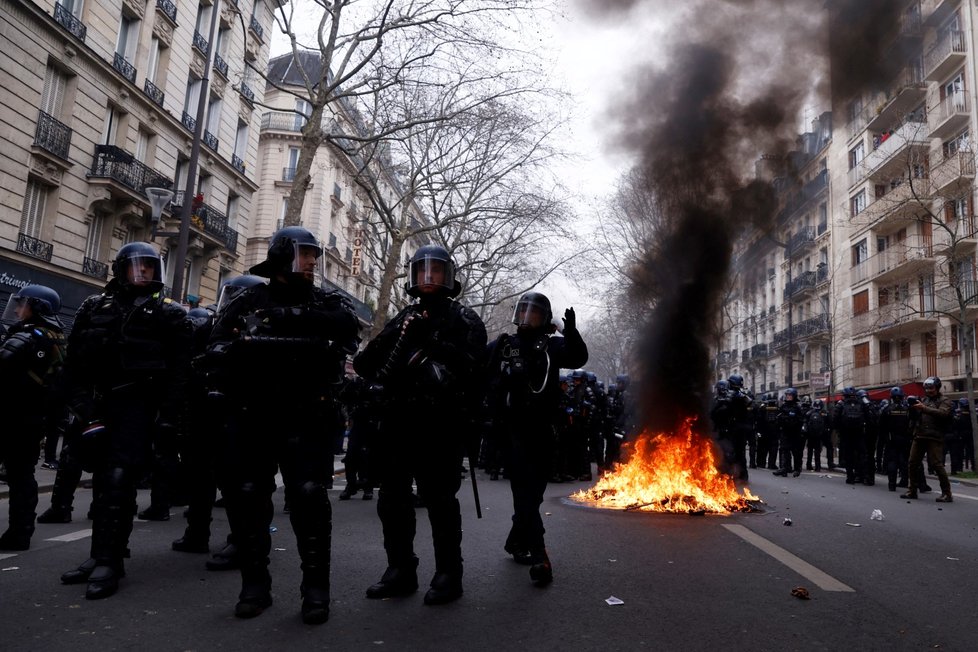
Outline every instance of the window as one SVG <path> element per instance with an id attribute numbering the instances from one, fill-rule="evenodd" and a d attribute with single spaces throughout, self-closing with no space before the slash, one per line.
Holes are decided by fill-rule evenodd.
<path id="1" fill-rule="evenodd" d="M 854 267 L 868 260 L 868 249 L 867 240 L 864 238 L 852 247 L 852 266 Z"/>
<path id="2" fill-rule="evenodd" d="M 237 195 L 229 194 L 226 206 L 226 213 L 228 226 L 233 227 L 236 223 L 239 210 L 240 199 Z"/>
<path id="3" fill-rule="evenodd" d="M 899 341 L 898 346 L 900 359 L 905 359 L 911 357 L 911 344 L 910 340 L 903 339 Z"/>
<path id="4" fill-rule="evenodd" d="M 49 65 L 45 71 L 44 84 L 41 101 L 41 111 L 56 118 L 60 118 L 62 114 L 64 96 L 67 83 L 67 77 L 62 71 Z"/>
<path id="5" fill-rule="evenodd" d="M 148 163 L 147 157 L 150 147 L 151 135 L 140 129 L 137 135 L 137 139 L 135 155 L 135 159 L 143 163 Z"/>
<path id="6" fill-rule="evenodd" d="M 226 56 L 231 39 L 230 28 L 226 28 L 222 26 L 218 29 L 216 52 L 223 58 Z"/>
<path id="7" fill-rule="evenodd" d="M 220 130 L 222 103 L 221 99 L 217 98 L 211 100 L 208 106 L 207 121 L 207 131 L 217 138 Z"/>
<path id="8" fill-rule="evenodd" d="M 101 140 L 102 144 L 115 145 L 117 142 L 119 127 L 124 115 L 119 110 L 112 106 L 109 106 L 106 116 Z"/>
<path id="9" fill-rule="evenodd" d="M 152 83 L 156 82 L 160 59 L 161 45 L 159 40 L 154 34 L 151 39 L 149 50 L 149 56 L 147 64 L 146 78 Z"/>
<path id="10" fill-rule="evenodd" d="M 294 128 L 297 131 L 301 130 L 307 122 L 312 112 L 312 105 L 306 100 L 297 98 L 295 102 L 295 111 L 296 111 Z"/>
<path id="11" fill-rule="evenodd" d="M 857 194 L 850 198 L 850 217 L 857 215 L 866 209 L 866 195 L 865 190 L 860 190 Z"/>
<path id="12" fill-rule="evenodd" d="M 941 89 L 941 97 L 946 103 L 946 116 L 953 112 L 961 112 L 967 110 L 964 79 L 964 73 L 960 72 L 953 78 L 943 85 Z"/>
<path id="13" fill-rule="evenodd" d="M 80 18 L 82 12 L 83 4 L 83 0 L 59 0 L 58 4 L 59 4 L 71 13 L 75 18 Z"/>
<path id="14" fill-rule="evenodd" d="M 879 361 L 882 363 L 890 361 L 891 357 L 891 343 L 888 341 L 879 341 Z"/>
<path id="15" fill-rule="evenodd" d="M 235 140 L 233 154 L 235 155 L 243 161 L 247 149 L 248 141 L 248 134 L 249 130 L 247 124 L 239 120 Z"/>
<path id="16" fill-rule="evenodd" d="M 192 77 L 189 78 L 187 85 L 187 89 L 185 97 L 184 112 L 195 116 L 197 112 L 197 107 L 202 86 L 202 80 Z"/>
<path id="17" fill-rule="evenodd" d="M 39 239 L 43 217 L 46 205 L 48 190 L 44 185 L 32 179 L 27 182 L 21 219 L 20 232 L 32 238 Z"/>
<path id="18" fill-rule="evenodd" d="M 966 129 L 953 138 L 943 143 L 942 151 L 945 158 L 950 158 L 960 152 L 970 152 L 970 131 Z"/>
<path id="19" fill-rule="evenodd" d="M 854 364 L 855 368 L 861 368 L 869 366 L 869 342 L 858 344 L 853 346 L 854 360 Z"/>
<path id="20" fill-rule="evenodd" d="M 293 170 L 297 167 L 297 165 L 300 153 L 300 148 L 294 147 L 290 147 L 288 157 L 288 167 Z"/>
<path id="21" fill-rule="evenodd" d="M 865 148 L 863 142 L 859 142 L 849 153 L 849 169 L 853 169 L 861 163 L 865 157 Z"/>
<path id="22" fill-rule="evenodd" d="M 857 123 L 862 119 L 863 109 L 863 105 L 862 98 L 858 98 L 849 103 L 847 110 L 848 123 Z"/>
<path id="23" fill-rule="evenodd" d="M 103 231 L 104 220 L 101 215 L 95 215 L 92 219 L 89 225 L 89 230 L 86 242 L 85 253 L 85 257 L 97 261 L 100 259 L 102 235 Z"/>
<path id="24" fill-rule="evenodd" d="M 121 18 L 118 37 L 115 52 L 131 63 L 135 57 L 140 22 L 138 18 L 134 18 L 123 14 Z"/>
<path id="25" fill-rule="evenodd" d="M 209 35 L 210 13 L 212 9 L 212 4 L 205 5 L 201 3 L 198 7 L 198 11 L 195 26 L 195 31 L 199 33 L 206 38 L 206 35 Z"/>
<path id="26" fill-rule="evenodd" d="M 867 313 L 869 310 L 869 290 L 864 290 L 853 295 L 853 316 Z"/>

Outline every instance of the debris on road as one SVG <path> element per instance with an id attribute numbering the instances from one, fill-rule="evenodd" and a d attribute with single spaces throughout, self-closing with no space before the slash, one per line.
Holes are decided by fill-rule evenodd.
<path id="1" fill-rule="evenodd" d="M 612 606 L 624 604 L 624 601 L 614 596 L 611 596 L 604 601 L 609 605 Z"/>
<path id="2" fill-rule="evenodd" d="M 884 520 L 884 516 L 880 509 L 874 509 L 871 515 L 871 520 L 875 520 L 882 521 Z"/>
<path id="3" fill-rule="evenodd" d="M 791 518 L 790 517 L 786 517 L 783 521 L 783 525 L 786 526 L 791 526 L 793 522 Z"/>
<path id="4" fill-rule="evenodd" d="M 796 587 L 791 590 L 791 595 L 797 598 L 807 600 L 811 599 L 809 592 L 805 587 Z"/>
<path id="5" fill-rule="evenodd" d="M 861 524 L 848 522 L 845 524 L 848 526 L 857 527 L 861 527 Z"/>

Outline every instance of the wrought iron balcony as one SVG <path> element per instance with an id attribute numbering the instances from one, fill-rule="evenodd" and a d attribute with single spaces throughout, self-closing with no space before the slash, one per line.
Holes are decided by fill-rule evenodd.
<path id="1" fill-rule="evenodd" d="M 245 172 L 245 164 L 243 160 L 235 154 L 232 154 L 231 161 L 231 165 L 241 173 L 244 174 Z"/>
<path id="2" fill-rule="evenodd" d="M 181 120 L 183 124 L 189 131 L 194 132 L 196 128 L 196 119 L 185 111 L 182 114 Z"/>
<path id="3" fill-rule="evenodd" d="M 790 237 L 788 243 L 788 249 L 789 255 L 793 255 L 806 246 L 814 242 L 817 236 L 815 227 L 809 226 L 799 228 L 799 231 Z"/>
<path id="4" fill-rule="evenodd" d="M 241 82 L 240 89 L 240 93 L 245 99 L 251 103 L 254 103 L 255 98 L 254 93 L 247 84 Z"/>
<path id="5" fill-rule="evenodd" d="M 293 167 L 287 167 L 283 169 L 282 180 L 286 182 L 292 182 L 294 181 L 297 168 Z"/>
<path id="6" fill-rule="evenodd" d="M 215 152 L 218 150 L 218 146 L 219 142 L 218 138 L 212 133 L 205 129 L 202 138 L 202 142 Z"/>
<path id="7" fill-rule="evenodd" d="M 228 79 L 228 64 L 219 54 L 215 54 L 213 68 L 219 73 L 226 79 Z"/>
<path id="8" fill-rule="evenodd" d="M 768 347 L 766 343 L 760 343 L 751 347 L 751 358 L 754 359 L 759 358 L 763 358 L 767 357 L 768 353 Z"/>
<path id="9" fill-rule="evenodd" d="M 91 170 L 87 173 L 87 178 L 105 178 L 113 180 L 141 195 L 147 187 L 159 187 L 170 188 L 173 184 L 172 180 L 135 159 L 133 155 L 116 146 L 104 145 L 97 145 Z"/>
<path id="10" fill-rule="evenodd" d="M 177 8 L 172 0 L 156 0 L 156 7 L 176 25 Z"/>
<path id="11" fill-rule="evenodd" d="M 87 27 L 64 6 L 59 3 L 54 6 L 54 19 L 68 31 L 81 41 L 85 40 L 87 32 Z"/>
<path id="12" fill-rule="evenodd" d="M 225 246 L 230 251 L 236 251 L 238 233 L 228 225 L 228 219 L 222 212 L 205 203 L 202 202 L 192 208 L 191 219 L 191 226 L 199 231 L 208 234 Z M 182 190 L 173 195 L 171 213 L 174 217 L 179 215 L 182 208 L 185 194 Z"/>
<path id="13" fill-rule="evenodd" d="M 165 97 L 164 92 L 148 79 L 146 79 L 144 85 L 144 91 L 147 96 L 154 101 L 157 105 L 161 107 L 163 106 Z"/>
<path id="14" fill-rule="evenodd" d="M 108 275 L 108 264 L 86 257 L 83 259 L 82 272 L 86 275 L 105 280 Z"/>
<path id="15" fill-rule="evenodd" d="M 259 24 L 253 14 L 249 23 L 249 28 L 256 34 L 259 39 L 263 41 L 264 37 L 264 32 L 263 27 Z"/>
<path id="16" fill-rule="evenodd" d="M 783 294 L 784 301 L 801 292 L 815 287 L 817 280 L 817 275 L 815 271 L 806 271 L 791 280 L 785 287 Z"/>
<path id="17" fill-rule="evenodd" d="M 37 146 L 63 159 L 68 160 L 72 130 L 67 126 L 43 111 L 39 111 L 34 143 Z"/>
<path id="18" fill-rule="evenodd" d="M 131 82 L 135 84 L 136 74 L 136 68 L 120 53 L 116 52 L 113 56 L 113 67 Z"/>
<path id="19" fill-rule="evenodd" d="M 17 251 L 38 259 L 50 262 L 53 252 L 53 244 L 45 242 L 22 233 L 18 236 Z"/>
<path id="20" fill-rule="evenodd" d="M 209 43 L 199 32 L 195 30 L 193 37 L 193 47 L 200 51 L 205 56 L 209 54 Z"/>
<path id="21" fill-rule="evenodd" d="M 830 327 L 829 315 L 823 314 L 802 321 L 792 326 L 794 338 L 803 338 L 823 333 L 827 333 Z"/>
<path id="22" fill-rule="evenodd" d="M 303 115 L 293 112 L 265 112 L 262 116 L 260 130 L 275 130 L 282 131 L 299 132 L 305 124 L 306 120 Z"/>

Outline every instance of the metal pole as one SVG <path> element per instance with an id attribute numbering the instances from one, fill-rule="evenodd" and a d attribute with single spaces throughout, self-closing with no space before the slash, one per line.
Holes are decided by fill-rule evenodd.
<path id="1" fill-rule="evenodd" d="M 204 117 L 208 96 L 209 76 L 216 44 L 214 41 L 220 8 L 220 0 L 213 2 L 208 43 L 207 61 L 202 79 L 196 115 L 196 120 L 180 218 L 178 243 L 175 259 L 175 265 L 171 298 L 181 304 L 184 299 L 184 273 L 189 242 L 189 231 L 191 219 L 193 199 L 195 195 L 197 171 L 201 145 Z"/>

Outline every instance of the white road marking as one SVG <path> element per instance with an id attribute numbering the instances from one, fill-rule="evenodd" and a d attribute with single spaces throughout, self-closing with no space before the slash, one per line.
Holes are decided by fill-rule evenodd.
<path id="1" fill-rule="evenodd" d="M 725 528 L 761 550 L 826 591 L 847 592 L 854 592 L 854 589 L 827 574 L 786 550 L 741 525 L 722 524 Z"/>
<path id="2" fill-rule="evenodd" d="M 85 529 L 56 537 L 45 539 L 45 541 L 62 542 L 68 542 L 90 537 L 92 534 L 92 529 Z"/>
<path id="3" fill-rule="evenodd" d="M 970 500 L 978 501 L 978 497 L 967 495 L 957 493 L 953 493 L 953 498 L 956 499 L 962 498 Z"/>
<path id="4" fill-rule="evenodd" d="M 17 553 L 0 553 L 0 560 L 2 560 L 18 556 Z"/>

